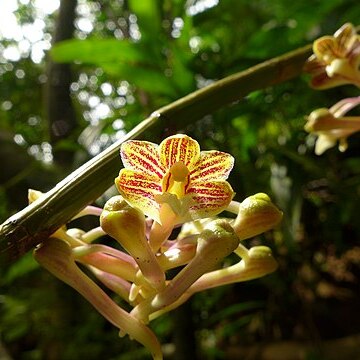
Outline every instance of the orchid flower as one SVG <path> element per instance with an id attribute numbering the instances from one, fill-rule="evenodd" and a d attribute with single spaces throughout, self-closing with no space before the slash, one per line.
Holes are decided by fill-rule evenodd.
<path id="1" fill-rule="evenodd" d="M 334 36 L 325 36 L 316 40 L 313 45 L 313 50 L 314 54 L 310 57 L 305 65 L 304 70 L 312 75 L 311 86 L 318 89 L 325 89 L 349 83 L 360 87 L 360 73 L 359 69 L 360 63 L 360 37 L 352 24 L 347 23 L 335 32 Z"/>
<path id="2" fill-rule="evenodd" d="M 234 193 L 230 185 L 226 180 L 234 164 L 233 156 L 220 151 L 201 151 L 198 142 L 186 135 L 176 135 L 167 138 L 158 145 L 150 142 L 133 140 L 123 144 L 121 148 L 121 157 L 125 168 L 121 170 L 115 182 L 120 193 L 129 204 L 139 209 L 146 215 L 163 225 L 171 220 L 172 225 L 183 223 L 192 219 L 217 215 L 226 208 L 233 198 Z"/>
<path id="3" fill-rule="evenodd" d="M 339 141 L 339 150 L 343 152 L 347 149 L 347 137 L 348 137 L 356 132 L 360 131 L 360 116 L 343 116 L 349 111 L 356 106 L 360 104 L 360 95 L 359 97 L 344 99 L 340 101 L 330 108 L 321 108 L 313 111 L 308 117 L 308 121 L 305 126 L 305 130 L 318 136 L 315 147 L 315 154 L 320 155 L 330 148 L 336 145 L 337 141 Z"/>

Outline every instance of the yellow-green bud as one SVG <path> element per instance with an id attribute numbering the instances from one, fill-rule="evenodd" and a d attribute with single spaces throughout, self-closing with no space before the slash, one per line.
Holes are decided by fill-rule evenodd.
<path id="1" fill-rule="evenodd" d="M 211 270 L 225 257 L 235 250 L 239 243 L 239 240 L 232 228 L 226 221 L 219 220 L 213 223 L 199 235 L 196 253 L 193 259 L 169 282 L 165 288 L 152 298 L 146 299 L 133 309 L 131 314 L 142 321 L 147 322 L 150 314 L 160 310 L 172 304 L 178 300 L 192 284 L 204 274 Z"/>
<path id="2" fill-rule="evenodd" d="M 205 230 L 201 233 L 198 239 L 198 243 L 195 256 L 171 281 L 166 288 L 155 297 L 151 304 L 154 307 L 158 309 L 166 306 L 177 300 L 195 281 L 208 271 L 210 271 L 227 256 L 233 252 L 239 244 L 239 240 L 231 226 L 225 221 L 220 220 L 214 222 Z"/>
<path id="3" fill-rule="evenodd" d="M 145 216 L 141 211 L 132 207 L 125 202 L 120 195 L 112 198 L 105 204 L 104 209 L 100 217 L 100 225 L 105 232 L 118 241 L 121 246 L 134 258 L 145 278 L 151 286 L 158 290 L 165 286 L 165 275 L 157 261 L 155 256 L 150 247 L 145 235 Z"/>
<path id="4" fill-rule="evenodd" d="M 281 221 L 283 214 L 271 201 L 268 195 L 263 193 L 259 193 L 245 199 L 240 205 L 239 211 L 238 215 L 233 224 L 233 227 L 240 240 L 243 240 L 255 236 L 273 228 Z"/>

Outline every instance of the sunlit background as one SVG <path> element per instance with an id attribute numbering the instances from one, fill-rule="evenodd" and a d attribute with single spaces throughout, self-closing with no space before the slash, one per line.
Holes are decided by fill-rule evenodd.
<path id="1" fill-rule="evenodd" d="M 14 63 L 18 63 L 22 59 L 29 59 L 35 64 L 43 65 L 47 50 L 51 49 L 52 34 L 54 30 L 53 15 L 60 6 L 60 0 L 7 0 L 0 3 L 1 20 L 0 25 L 0 74 L 14 70 Z M 86 147 L 91 155 L 95 155 L 111 143 L 125 134 L 124 125 L 122 117 L 127 114 L 125 107 L 135 101 L 129 82 L 124 80 L 117 83 L 101 82 L 99 78 L 104 74 L 102 68 L 96 68 L 92 74 L 79 72 L 77 81 L 72 82 L 70 89 L 81 105 L 88 109 L 83 112 L 84 119 L 91 125 L 79 137 L 79 142 Z M 74 37 L 84 39 L 93 34 L 106 32 L 117 39 L 122 39 L 126 36 L 134 41 L 140 40 L 141 35 L 135 14 L 129 14 L 128 19 L 121 17 L 114 19 L 109 19 L 104 22 L 97 22 L 98 18 L 101 14 L 101 5 L 97 2 L 78 0 L 76 8 L 76 16 Z M 28 149 L 29 154 L 46 163 L 51 163 L 53 159 L 50 142 L 43 142 L 39 144 L 31 144 Z M 217 5 L 217 0 L 189 1 L 186 5 L 186 14 L 193 17 Z M 175 17 L 171 25 L 172 29 L 171 34 L 172 38 L 179 38 L 185 21 L 180 17 Z M 112 120 L 113 134 L 99 134 L 99 123 L 110 116 Z M 189 47 L 193 53 L 198 53 L 201 37 L 195 36 L 189 39 Z M 28 125 L 35 126 L 43 120 L 39 114 L 28 117 Z M 19 145 L 27 146 L 28 142 L 22 134 L 14 134 L 14 141 Z M 10 99 L 3 99 L 2 106 L 4 111 L 10 110 L 14 105 Z M 23 79 L 26 75 L 25 70 L 19 66 L 15 71 L 15 76 L 19 79 Z M 46 83 L 47 77 L 43 72 L 38 79 L 40 84 Z M 113 8 L 119 10 L 123 5 L 122 1 L 112 3 Z M 206 86 L 209 82 L 199 78 L 200 86 Z M 114 112 L 121 116 L 114 119 Z M 128 34 L 124 34 L 123 27 L 125 27 Z M 31 15 L 28 9 L 31 5 Z M 219 45 L 213 44 L 214 49 Z"/>

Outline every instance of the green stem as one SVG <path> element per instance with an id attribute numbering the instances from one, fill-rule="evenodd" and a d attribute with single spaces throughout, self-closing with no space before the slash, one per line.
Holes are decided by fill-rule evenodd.
<path id="1" fill-rule="evenodd" d="M 158 134 L 160 129 L 171 127 L 173 132 L 222 107 L 240 99 L 255 90 L 287 81 L 300 75 L 305 61 L 312 53 L 310 45 L 264 62 L 241 72 L 231 75 L 157 110 L 122 138 L 98 155 L 80 167 L 58 184 L 41 198 L 7 220 L 0 227 L 0 266 L 4 266 L 15 260 L 33 247 L 46 239 L 61 226 L 66 223 L 87 205 L 96 199 L 111 185 L 121 166 L 119 154 L 119 147 L 125 141 L 139 137 L 144 138 L 150 134 L 144 134 L 148 129 L 152 129 L 152 139 L 154 139 L 154 129 Z"/>

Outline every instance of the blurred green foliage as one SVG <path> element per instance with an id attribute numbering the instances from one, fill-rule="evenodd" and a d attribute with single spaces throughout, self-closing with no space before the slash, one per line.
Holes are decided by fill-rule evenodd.
<path id="1" fill-rule="evenodd" d="M 99 152 L 157 108 L 225 76 L 306 44 L 323 34 L 331 34 L 346 21 L 357 24 L 360 14 L 358 1 L 349 0 L 307 1 L 268 0 L 242 1 L 155 1 L 102 1 L 78 0 L 76 38 L 56 45 L 40 63 L 33 63 L 29 52 L 15 62 L 1 56 L 0 159 L 2 164 L 0 192 L 0 220 L 26 206 L 28 187 L 45 191 L 89 158 Z M 313 346 L 312 359 L 323 359 L 322 346 L 324 341 L 360 333 L 358 284 L 360 249 L 358 242 L 360 231 L 360 179 L 359 136 L 350 137 L 348 152 L 340 153 L 334 148 L 319 157 L 313 154 L 314 139 L 303 131 L 304 117 L 318 107 L 329 107 L 340 99 L 359 94 L 355 88 L 347 86 L 321 92 L 309 89 L 306 76 L 290 82 L 258 91 L 228 107 L 201 119 L 183 130 L 200 142 L 202 149 L 221 149 L 234 155 L 236 163 L 230 179 L 239 200 L 257 192 L 267 192 L 285 213 L 282 228 L 249 241 L 249 245 L 262 243 L 272 247 L 280 266 L 276 273 L 261 280 L 211 290 L 193 297 L 191 305 L 196 339 L 204 359 L 231 359 L 229 349 L 287 340 L 307 342 Z M 81 297 L 40 269 L 29 253 L 0 275 L 0 341 L 14 359 L 141 359 L 146 357 L 136 344 L 126 339 L 118 339 L 117 333 Z M 47 59 L 50 55 L 54 60 L 72 63 L 73 83 L 70 89 L 79 122 L 71 137 L 56 145 L 70 149 L 73 154 L 73 166 L 64 169 L 51 159 L 51 144 L 44 107 Z M 153 327 L 163 343 L 171 343 L 175 326 L 170 315 L 153 322 Z M 33 2 L 18 7 L 16 14 L 20 24 L 35 22 Z M 56 14 L 45 17 L 44 37 L 54 32 L 56 18 Z M 2 50 L 18 41 L 0 38 Z M 86 19 L 92 23 L 90 30 L 80 24 Z M 164 128 L 163 137 L 171 134 L 171 128 Z"/>

